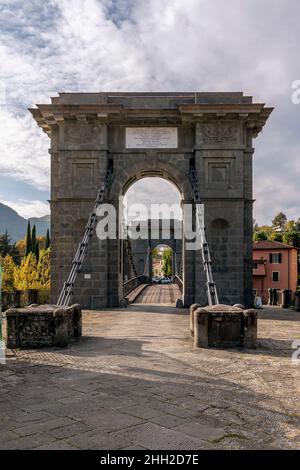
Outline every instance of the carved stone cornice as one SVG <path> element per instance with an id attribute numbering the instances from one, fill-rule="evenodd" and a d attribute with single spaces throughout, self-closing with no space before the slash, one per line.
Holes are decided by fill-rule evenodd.
<path id="1" fill-rule="evenodd" d="M 154 100 L 152 106 L 138 107 L 130 105 L 130 98 L 134 99 L 137 94 L 127 94 L 127 102 L 122 102 L 121 95 L 119 105 L 115 101 L 111 103 L 91 104 L 86 103 L 78 104 L 71 104 L 60 101 L 60 97 L 53 99 L 51 104 L 38 104 L 36 108 L 31 108 L 30 111 L 40 127 L 50 136 L 51 128 L 66 120 L 71 120 L 84 122 L 113 123 L 124 125 L 157 125 L 162 126 L 191 124 L 216 120 L 236 120 L 245 123 L 246 127 L 252 130 L 254 137 L 260 132 L 273 109 L 259 103 L 252 103 L 250 98 L 245 103 L 242 99 L 235 103 L 190 103 L 190 94 L 188 97 L 189 101 L 185 104 L 171 103 L 169 108 L 164 102 L 161 106 Z M 148 99 L 151 99 L 151 94 L 147 93 Z M 177 97 L 177 93 L 165 95 L 173 95 Z M 69 100 L 72 101 L 72 93 Z M 85 94 L 81 94 L 84 100 Z M 182 96 L 178 93 L 178 99 Z M 116 94 L 115 100 L 119 99 Z"/>

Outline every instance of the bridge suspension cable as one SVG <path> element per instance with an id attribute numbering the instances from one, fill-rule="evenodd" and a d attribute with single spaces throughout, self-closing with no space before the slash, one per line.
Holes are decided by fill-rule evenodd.
<path id="1" fill-rule="evenodd" d="M 149 277 L 149 268 L 150 256 L 151 250 L 150 245 L 148 245 L 147 252 L 147 254 L 144 267 L 143 275 Z"/>
<path id="2" fill-rule="evenodd" d="M 192 164 L 190 168 L 190 174 L 196 210 L 196 222 L 198 230 L 200 234 L 201 251 L 203 267 L 206 277 L 206 288 L 208 300 L 208 305 L 215 305 L 219 303 L 217 289 L 213 276 L 212 268 L 212 264 L 209 247 L 206 237 L 206 231 L 204 219 L 204 214 L 200 207 L 203 206 L 201 201 L 199 189 L 199 185 L 196 171 L 195 164 Z"/>
<path id="3" fill-rule="evenodd" d="M 77 250 L 73 259 L 72 264 L 71 270 L 67 279 L 64 283 L 63 287 L 57 302 L 57 305 L 61 306 L 65 306 L 69 305 L 73 292 L 73 288 L 78 274 L 80 270 L 85 257 L 89 241 L 93 234 L 94 230 L 96 224 L 97 210 L 103 201 L 104 196 L 107 189 L 110 183 L 112 176 L 112 166 L 113 165 L 109 164 L 106 173 L 105 178 L 99 189 L 94 205 L 92 212 L 90 214 L 87 224 L 86 224 L 83 237 L 78 246 Z"/>
<path id="4" fill-rule="evenodd" d="M 128 237 L 124 240 L 126 252 L 128 257 L 130 266 L 134 277 L 137 277 L 138 275 L 135 265 L 133 255 L 131 243 L 131 241 Z"/>

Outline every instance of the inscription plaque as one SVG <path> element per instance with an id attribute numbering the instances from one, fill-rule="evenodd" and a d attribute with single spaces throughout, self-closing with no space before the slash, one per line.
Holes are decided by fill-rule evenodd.
<path id="1" fill-rule="evenodd" d="M 178 144 L 177 127 L 127 127 L 126 130 L 126 148 L 132 148 L 130 149 L 139 148 L 177 148 Z"/>

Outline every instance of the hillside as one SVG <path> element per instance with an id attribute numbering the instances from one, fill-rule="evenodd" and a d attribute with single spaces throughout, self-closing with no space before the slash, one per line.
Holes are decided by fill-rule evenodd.
<path id="1" fill-rule="evenodd" d="M 15 210 L 4 204 L 0 203 L 0 234 L 3 234 L 7 230 L 12 239 L 13 243 L 17 241 L 24 238 L 26 234 L 28 220 L 19 215 Z M 37 235 L 45 235 L 47 230 L 50 226 L 50 215 L 46 215 L 42 217 L 34 217 L 29 219 L 31 224 L 31 226 L 36 225 Z"/>

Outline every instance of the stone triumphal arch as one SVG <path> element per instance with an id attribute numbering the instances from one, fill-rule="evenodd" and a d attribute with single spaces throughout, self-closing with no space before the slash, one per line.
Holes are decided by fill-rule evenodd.
<path id="1" fill-rule="evenodd" d="M 196 169 L 201 197 L 205 207 L 205 221 L 213 264 L 214 277 L 218 287 L 219 299 L 222 303 L 242 303 L 248 306 L 252 304 L 252 161 L 253 151 L 252 140 L 262 129 L 272 110 L 259 103 L 253 103 L 252 98 L 241 93 L 108 93 L 62 93 L 51 99 L 51 104 L 41 104 L 30 110 L 38 124 L 51 138 L 51 200 L 52 274 L 51 301 L 55 303 L 63 284 L 69 273 L 72 260 L 99 187 L 105 176 L 108 165 L 112 167 L 112 178 L 104 199 L 118 208 L 119 198 L 134 181 L 147 176 L 158 176 L 173 182 L 180 190 L 183 208 L 194 200 L 190 176 L 191 165 Z M 123 301 L 124 261 L 123 239 L 100 240 L 94 235 L 74 286 L 73 301 L 81 303 L 84 308 L 96 308 L 119 305 Z M 194 302 L 206 303 L 205 282 L 199 251 L 186 251 L 183 242 L 182 251 L 183 274 L 182 285 L 183 304 L 187 306 Z"/>

